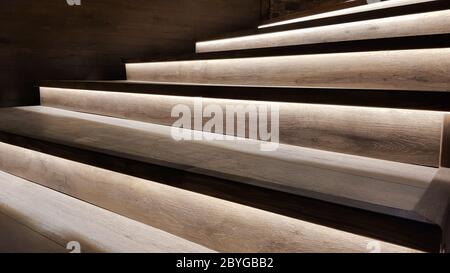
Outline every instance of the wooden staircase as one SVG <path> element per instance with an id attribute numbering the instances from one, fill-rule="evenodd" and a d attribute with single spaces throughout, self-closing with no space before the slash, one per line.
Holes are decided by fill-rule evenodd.
<path id="1" fill-rule="evenodd" d="M 0 109 L 0 229 L 12 235 L 0 239 L 0 252 L 66 252 L 68 242 L 79 242 L 82 252 L 369 252 L 371 244 L 376 240 L 381 252 L 446 252 L 448 208 L 450 193 L 450 117 L 450 1 L 393 0 L 293 19 L 287 22 L 268 22 L 257 29 L 197 42 L 196 53 L 182 56 L 126 61 L 127 81 L 43 81 L 39 83 L 41 105 Z M 215 129 L 195 125 L 182 131 L 200 138 L 179 140 L 173 138 L 174 123 L 180 118 L 171 112 L 179 104 L 195 112 L 200 101 L 200 112 L 210 107 L 240 106 L 248 109 L 277 106 L 279 123 L 276 149 L 266 151 L 260 148 L 274 140 L 251 134 L 249 129 L 239 132 L 224 123 L 224 134 L 233 137 L 228 139 Z M 251 123 L 252 117 L 244 114 L 243 124 Z M 27 238 L 14 245 L 11 238 Z M 259 111 L 256 120 L 265 119 Z M 212 118 L 201 116 L 203 123 Z"/>

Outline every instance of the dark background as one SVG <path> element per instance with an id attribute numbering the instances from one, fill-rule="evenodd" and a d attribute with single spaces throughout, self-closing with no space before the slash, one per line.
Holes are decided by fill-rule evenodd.
<path id="1" fill-rule="evenodd" d="M 69 7 L 65 0 L 0 0 L 0 87 L 0 107 L 39 104 L 38 91 L 34 86 L 38 80 L 53 79 L 125 79 L 125 73 L 122 59 L 133 59 L 162 54 L 170 54 L 193 51 L 194 41 L 210 36 L 241 29 L 256 27 L 261 17 L 261 0 L 81 0 L 82 6 Z"/>

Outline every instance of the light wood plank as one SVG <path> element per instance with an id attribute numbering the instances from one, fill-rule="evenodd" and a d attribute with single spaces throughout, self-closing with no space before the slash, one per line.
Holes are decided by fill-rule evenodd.
<path id="1" fill-rule="evenodd" d="M 218 251 L 227 252 L 368 252 L 367 246 L 375 240 L 369 238 L 310 223 L 204 195 L 125 175 L 17 147 L 1 144 L 0 155 L 15 153 L 14 157 L 6 161 L 6 156 L 0 160 L 2 168 L 43 185 L 163 230 Z M 414 250 L 378 241 L 382 252 L 415 252 Z M 30 209 L 30 213 L 42 214 L 42 208 L 46 209 L 45 204 L 37 203 L 34 196 L 26 195 L 21 191 L 20 195 L 28 205 L 32 199 L 36 209 Z M 8 189 L 12 186 L 0 184 L 5 190 L 0 193 L 2 199 L 11 197 Z M 89 219 L 100 219 L 94 213 Z M 71 219 L 60 219 L 71 223 Z M 103 238 L 109 238 L 110 234 L 105 234 Z M 12 198 L 19 198 L 15 193 Z M 133 231 L 133 239 L 137 235 Z M 109 227 L 115 226 L 108 222 Z"/>
<path id="2" fill-rule="evenodd" d="M 450 48 L 440 48 L 436 49 L 401 50 L 385 51 L 361 52 L 267 57 L 182 61 L 143 63 L 130 63 L 126 65 L 128 80 L 162 82 L 204 83 L 211 84 L 236 85 L 269 86 L 365 89 L 406 90 L 431 91 L 450 91 Z"/>
<path id="3" fill-rule="evenodd" d="M 288 192 L 317 198 L 328 201 L 380 211 L 384 213 L 405 216 L 408 211 L 413 209 L 434 176 L 437 169 L 309 149 L 281 144 L 275 151 L 269 152 L 261 151 L 261 141 L 239 139 L 232 141 L 177 141 L 172 138 L 170 127 L 133 121 L 80 113 L 45 107 L 26 107 L 22 108 L 0 110 L 0 127 L 2 131 L 54 142 L 117 156 L 223 178 Z M 5 147 L 1 162 L 3 168 L 14 169 L 14 152 L 10 151 L 9 156 Z M 210 138 L 213 134 L 203 133 Z"/>
<path id="4" fill-rule="evenodd" d="M 225 112 L 226 106 L 267 106 L 272 107 L 279 106 L 279 122 L 280 142 L 286 144 L 343 153 L 413 164 L 438 167 L 442 119 L 444 115 L 440 112 L 341 106 L 294 103 L 278 103 L 202 98 L 203 108 L 214 105 L 218 106 Z M 171 116 L 172 109 L 179 104 L 186 105 L 194 114 L 194 105 L 198 98 L 177 96 L 166 96 L 146 94 L 141 94 L 40 87 L 41 105 L 76 111 L 128 119 L 170 126 L 178 119 Z M 246 136 L 249 137 L 249 115 L 245 119 Z M 203 124 L 207 123 L 209 118 L 204 117 Z M 224 134 L 227 127 L 224 121 Z M 194 124 L 194 115 L 191 122 Z"/>
<path id="5" fill-rule="evenodd" d="M 79 242 L 83 252 L 210 252 L 206 248 L 157 229 L 124 217 L 76 199 L 0 171 L 0 211 L 47 237 L 62 245 L 75 241 Z M 86 190 L 90 191 L 93 187 L 87 186 Z"/>
<path id="6" fill-rule="evenodd" d="M 384 18 L 372 20 L 362 21 L 318 27 L 269 33 L 263 34 L 200 42 L 196 42 L 196 52 L 199 53 L 264 48 L 325 43 L 358 40 L 414 36 L 450 33 L 450 10 L 439 11 Z"/>

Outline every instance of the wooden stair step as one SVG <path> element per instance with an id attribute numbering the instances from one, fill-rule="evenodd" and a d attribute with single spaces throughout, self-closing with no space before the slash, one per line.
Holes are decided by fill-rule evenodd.
<path id="1" fill-rule="evenodd" d="M 329 88 L 363 89 L 400 90 L 436 91 L 450 91 L 450 72 L 450 48 L 403 50 L 364 52 L 322 54 L 269 57 L 182 61 L 139 63 L 126 63 L 127 80 L 140 81 L 235 85 Z"/>
<path id="2" fill-rule="evenodd" d="M 207 176 L 269 189 L 274 191 L 309 197 L 341 205 L 359 208 L 381 214 L 404 219 L 420 225 L 430 226 L 432 237 L 436 235 L 437 226 L 414 212 L 438 169 L 313 150 L 282 144 L 278 150 L 267 155 L 259 150 L 260 142 L 252 140 L 222 141 L 174 141 L 171 136 L 171 127 L 80 113 L 45 107 L 25 107 L 23 108 L 1 109 L 0 121 L 2 140 L 7 142 L 20 136 L 46 142 L 47 150 L 51 149 L 47 145 L 61 145 L 123 159 L 131 160 Z M 6 147 L 2 147 L 1 169 L 9 172 L 14 169 L 20 173 L 13 173 L 19 176 L 23 169 L 16 169 L 20 162 L 10 160 L 15 156 L 8 155 Z"/>
<path id="3" fill-rule="evenodd" d="M 67 100 L 56 95 L 60 92 L 76 100 L 76 97 L 70 95 L 69 90 L 98 91 L 168 96 L 197 97 L 219 99 L 256 101 L 300 103 L 334 105 L 405 109 L 441 111 L 450 112 L 450 93 L 446 92 L 385 90 L 355 89 L 292 88 L 267 87 L 212 85 L 202 84 L 162 83 L 134 81 L 71 81 L 43 80 L 36 85 L 41 91 L 41 102 L 58 108 L 73 107 L 80 107 L 75 100 L 72 105 Z M 87 106 L 79 109 L 82 112 L 89 108 Z M 95 102 L 85 101 L 86 105 Z"/>
<path id="4" fill-rule="evenodd" d="M 210 252 L 209 249 L 149 226 L 108 211 L 66 195 L 6 173 L 0 171 L 0 212 L 9 216 L 46 237 L 65 247 L 69 242 L 80 242 L 82 252 L 184 252 Z"/>
<path id="5" fill-rule="evenodd" d="M 215 184 L 215 179 L 203 179 L 195 175 L 180 174 L 172 170 L 157 169 L 147 166 L 141 169 L 160 177 L 156 180 L 146 180 L 40 152 L 36 147 L 32 150 L 1 143 L 1 153 L 15 154 L 15 160 L 2 167 L 48 188 L 43 188 L 21 179 L 1 179 L 0 209 L 8 212 L 24 210 L 21 219 L 43 233 L 59 238 L 64 243 L 68 240 L 79 240 L 84 250 L 95 251 L 120 252 L 141 250 L 160 251 L 208 251 L 207 249 L 184 245 L 182 241 L 152 233 L 146 227 L 145 237 L 132 221 L 125 226 L 116 224 L 118 216 L 105 217 L 108 212 L 47 189 L 51 188 L 74 197 L 218 251 L 233 252 L 368 252 L 370 244 L 376 242 L 382 252 L 417 252 L 417 248 L 432 251 L 439 251 L 439 231 L 431 224 L 389 217 L 333 205 L 321 204 L 309 201 L 290 203 L 295 213 L 311 216 L 298 219 L 255 208 L 253 203 L 261 193 L 250 187 L 233 188 L 233 183 L 227 182 L 216 190 L 232 197 L 243 193 L 251 206 L 237 203 L 198 193 L 198 186 Z M 364 231 L 369 237 L 354 234 L 331 227 L 330 216 L 339 219 L 337 226 L 353 232 L 358 223 L 368 226 Z M 295 201 L 291 198 L 266 192 L 261 196 L 268 204 L 275 199 L 275 204 Z M 182 189 L 161 183 L 161 173 L 166 175 L 175 183 L 185 186 L 193 182 L 197 184 L 197 189 Z M 380 241 L 378 235 L 383 234 L 382 239 L 393 233 L 397 236 L 389 240 L 402 243 L 408 242 L 413 248 L 405 247 Z M 329 216 L 325 226 L 316 224 L 324 212 Z M 122 161 L 127 170 L 139 168 L 138 164 Z M 419 231 L 422 236 L 415 238 L 407 233 Z M 350 216 L 354 219 L 346 226 L 343 219 Z M 58 219 L 47 225 L 47 217 Z M 87 229 L 89 232 L 85 242 L 81 240 Z M 99 156 L 87 156 L 98 163 Z M 156 249 L 154 239 L 163 245 Z M 76 156 L 86 154 L 77 150 Z M 46 152 L 53 151 L 47 144 Z M 372 233 L 367 230 L 377 230 L 382 232 Z M 11 176 L 3 174 L 0 178 Z M 148 236 L 150 241 L 143 242 Z M 145 244 L 136 246 L 136 242 Z"/>
<path id="6" fill-rule="evenodd" d="M 316 44 L 358 40 L 369 40 L 385 38 L 415 36 L 439 34 L 446 34 L 450 33 L 450 9 L 445 10 L 391 17 L 362 21 L 340 24 L 309 28 L 260 34 L 208 41 L 196 42 L 196 53 L 240 50 L 260 48 L 282 47 L 307 44 Z"/>
<path id="7" fill-rule="evenodd" d="M 264 23 L 257 28 L 250 29 L 217 35 L 209 37 L 205 37 L 201 40 L 215 40 L 242 36 L 290 30 L 340 24 L 376 19 L 413 14 L 436 11 L 448 9 L 449 0 L 390 0 L 377 3 L 352 8 L 339 10 L 329 13 L 324 13 L 306 17 L 293 18 L 293 20 L 285 20 L 282 22 L 273 22 L 276 24 L 272 25 Z"/>
<path id="8" fill-rule="evenodd" d="M 351 97 L 343 97 L 350 93 L 369 103 L 379 102 L 404 103 L 408 101 L 412 104 L 427 101 L 422 98 L 432 95 L 436 104 L 450 102 L 450 93 L 438 92 L 416 92 L 423 95 L 409 97 L 406 91 L 396 100 L 391 100 L 398 91 L 388 91 L 382 96 L 378 97 L 383 91 L 366 92 L 362 90 L 357 91 L 300 89 L 252 87 L 214 86 L 120 82 L 45 82 L 40 89 L 42 105 L 50 107 L 146 122 L 168 126 L 172 126 L 180 117 L 172 115 L 172 111 L 177 105 L 183 104 L 194 114 L 196 104 L 202 103 L 202 108 L 217 106 L 225 110 L 227 106 L 256 107 L 279 107 L 279 142 L 286 144 L 362 156 L 420 165 L 438 167 L 441 130 L 443 116 L 443 112 L 357 107 L 337 106 L 338 101 L 332 101 L 342 96 L 344 101 Z M 331 105 L 300 103 L 275 103 L 271 100 L 283 100 L 282 94 L 287 94 L 287 98 L 301 98 L 305 91 L 307 98 L 316 98 L 315 94 L 324 98 L 332 92 L 328 100 Z M 245 127 L 246 138 L 252 137 L 249 133 L 250 126 Z M 229 134 L 226 129 L 232 125 L 224 124 L 222 133 Z M 259 132 L 266 130 L 263 125 L 256 125 Z M 247 115 L 244 121 L 249 124 L 251 116 Z M 200 127 L 210 133 L 213 128 Z M 210 119 L 203 117 L 203 125 Z M 229 99 L 251 99 L 237 101 Z M 255 101 L 254 98 L 258 98 L 263 101 Z M 224 100 L 220 96 L 230 98 Z M 200 100 L 198 96 L 205 97 Z M 256 116 L 262 116 L 256 112 Z"/>

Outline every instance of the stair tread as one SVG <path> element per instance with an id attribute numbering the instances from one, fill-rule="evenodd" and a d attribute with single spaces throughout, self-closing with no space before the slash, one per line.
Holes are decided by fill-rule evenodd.
<path id="1" fill-rule="evenodd" d="M 300 29 L 356 22 L 383 18 L 422 13 L 448 9 L 448 0 L 419 0 L 407 3 L 404 1 L 400 4 L 395 4 L 384 7 L 381 6 L 387 2 L 380 3 L 373 5 L 365 5 L 354 8 L 363 10 L 347 13 L 344 9 L 333 12 L 330 14 L 325 13 L 314 15 L 311 17 L 295 18 L 284 23 L 286 20 L 281 24 L 277 23 L 272 26 L 265 23 L 256 28 L 247 29 L 223 34 L 215 35 L 207 37 L 203 37 L 202 41 L 224 39 L 242 36 L 276 32 L 296 29 Z M 372 8 L 378 5 L 380 5 L 380 8 Z M 356 10 L 351 8 L 347 10 Z"/>
<path id="2" fill-rule="evenodd" d="M 196 52 L 201 53 L 263 48 L 277 47 L 310 44 L 328 43 L 346 41 L 367 40 L 387 38 L 442 34 L 450 34 L 450 9 L 437 11 L 391 17 L 362 21 L 301 29 L 290 30 L 236 37 L 224 39 L 196 42 Z"/>
<path id="3" fill-rule="evenodd" d="M 6 173 L 0 171 L 0 211 L 32 229 L 64 246 L 71 241 L 78 241 L 81 245 L 81 251 L 94 252 L 211 252 L 209 249 L 175 236 L 163 231 L 119 215 L 66 195 Z"/>
<path id="4" fill-rule="evenodd" d="M 450 91 L 450 86 L 448 81 L 449 59 L 447 58 L 450 48 L 441 48 L 400 50 L 372 51 L 319 54 L 222 59 L 136 63 L 126 63 L 127 80 L 164 82 L 199 83 L 230 85 L 249 85 L 277 87 L 294 87 L 356 89 L 439 91 L 444 92 Z"/>
<path id="5" fill-rule="evenodd" d="M 235 141 L 176 141 L 171 138 L 171 127 L 141 122 L 87 114 L 39 106 L 33 107 L 8 108 L 0 110 L 0 127 L 1 131 L 99 152 L 111 155 L 213 176 L 315 198 L 340 204 L 347 205 L 415 220 L 427 221 L 414 213 L 414 209 L 429 186 L 437 170 L 433 168 L 399 163 L 310 149 L 280 144 L 279 149 L 269 154 L 260 151 L 261 141 L 240 139 Z M 213 135 L 208 132 L 203 135 Z"/>
<path id="6" fill-rule="evenodd" d="M 388 90 L 354 89 L 347 89 L 295 88 L 235 85 L 193 84 L 186 83 L 168 82 L 128 81 L 127 80 L 105 81 L 93 81 L 85 80 L 75 81 L 48 80 L 39 82 L 39 87 L 50 88 L 73 89 L 95 91 L 100 91 L 130 93 L 194 97 L 262 101 L 342 105 L 408 109 L 432 110 L 441 111 L 450 111 L 450 92 L 435 92 Z"/>
<path id="7" fill-rule="evenodd" d="M 363 5 L 358 5 L 354 7 L 343 8 L 336 10 L 322 12 L 317 14 L 313 14 L 305 16 L 301 14 L 295 18 L 289 18 L 286 20 L 277 20 L 277 19 L 263 23 L 259 28 L 273 28 L 279 26 L 283 26 L 298 23 L 311 21 L 328 18 L 335 18 L 335 20 L 339 20 L 339 16 L 343 16 L 349 20 L 355 20 L 358 14 L 367 16 L 372 13 L 376 14 L 382 10 L 383 17 L 391 16 L 391 14 L 402 9 L 406 12 L 411 12 L 410 9 L 416 6 L 424 7 L 433 6 L 434 0 L 395 0 L 393 1 L 387 1 Z"/>
<path id="8" fill-rule="evenodd" d="M 289 252 L 366 252 L 368 244 L 376 238 L 383 241 L 379 242 L 383 252 L 410 252 L 423 247 L 425 251 L 437 251 L 440 241 L 431 240 L 434 244 L 430 244 L 430 228 L 423 225 L 398 226 L 390 221 L 390 225 L 373 217 L 363 236 L 356 234 L 354 230 L 340 229 L 327 223 L 312 221 L 308 218 L 294 218 L 264 210 L 249 206 L 198 193 L 187 189 L 161 184 L 159 179 L 145 179 L 93 166 L 88 162 L 82 163 L 51 155 L 48 148 L 45 153 L 0 142 L 1 158 L 12 158 L 6 162 L 0 160 L 5 171 L 90 203 L 204 246 L 224 253 L 245 252 L 256 253 Z M 422 243 L 410 244 L 410 248 L 402 247 L 402 237 L 409 238 L 405 229 L 411 229 L 414 233 L 421 232 Z M 177 181 L 181 184 L 187 184 L 192 175 L 179 176 L 172 170 L 167 173 L 171 180 Z M 384 242 L 391 230 L 398 230 L 402 235 L 396 234 L 397 240 L 390 238 L 394 244 Z M 371 228 L 382 230 L 384 237 L 380 238 L 366 231 Z M 235 197 L 241 190 L 248 196 L 254 196 L 255 191 L 249 190 L 250 186 L 234 192 Z M 334 206 L 332 212 L 341 219 L 347 215 Z M 361 218 L 370 217 L 367 212 L 361 217 L 360 213 L 353 211 L 352 216 L 361 222 Z M 166 172 L 162 168 L 157 171 L 153 169 L 148 172 L 157 173 Z M 297 200 L 295 206 L 300 207 L 306 203 Z M 121 161 L 126 165 L 136 167 L 136 163 L 132 164 Z M 315 215 L 324 213 L 323 206 Z M 271 194 L 267 201 L 277 198 Z M 146 171 L 153 167 L 146 165 Z M 214 182 L 208 177 L 208 183 Z M 440 234 L 434 230 L 432 234 Z M 98 159 L 98 155 L 92 157 Z"/>

